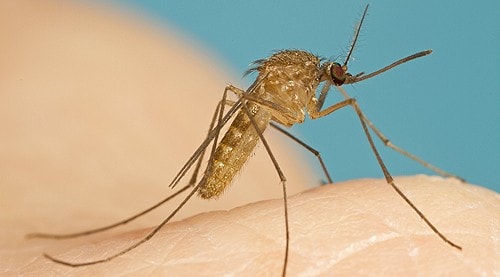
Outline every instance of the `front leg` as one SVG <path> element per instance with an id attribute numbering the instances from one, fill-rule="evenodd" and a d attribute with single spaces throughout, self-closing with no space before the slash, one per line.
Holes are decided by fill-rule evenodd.
<path id="1" fill-rule="evenodd" d="M 322 110 L 319 110 L 322 103 L 319 103 L 316 98 L 312 98 L 309 104 L 308 105 L 308 112 L 311 119 L 315 119 L 320 118 L 326 116 L 335 111 L 345 107 L 347 106 L 351 106 L 355 105 L 356 101 L 354 98 L 349 98 L 345 100 L 332 105 Z"/>
<path id="2" fill-rule="evenodd" d="M 310 112 L 311 118 L 319 118 L 327 115 L 341 108 L 348 106 L 352 106 L 356 113 L 360 121 L 363 130 L 371 148 L 382 171 L 386 180 L 387 184 L 391 186 L 397 193 L 420 217 L 435 234 L 441 238 L 444 242 L 457 249 L 461 250 L 461 247 L 450 240 L 433 225 L 430 221 L 404 193 L 400 189 L 395 183 L 380 155 L 376 147 L 370 132 L 363 113 L 354 98 L 350 98 L 335 104 L 320 111 L 319 112 L 316 104 Z M 315 104 L 312 98 L 311 105 Z"/>

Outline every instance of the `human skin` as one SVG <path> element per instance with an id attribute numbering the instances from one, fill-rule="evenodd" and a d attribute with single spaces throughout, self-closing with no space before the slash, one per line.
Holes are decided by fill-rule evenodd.
<path id="1" fill-rule="evenodd" d="M 498 196 L 483 188 L 462 183 L 458 181 L 422 175 L 396 178 L 398 183 L 409 197 L 414 200 L 429 219 L 451 240 L 463 247 L 462 252 L 443 242 L 423 222 L 382 180 L 363 179 L 319 187 L 289 198 L 290 244 L 289 264 L 287 269 L 290 276 L 303 275 L 309 276 L 326 275 L 381 275 L 470 276 L 484 274 L 492 274 L 497 270 L 498 244 L 495 240 L 498 235 Z M 215 211 L 198 215 L 169 225 L 150 241 L 139 248 L 111 262 L 103 264 L 78 268 L 57 265 L 39 256 L 20 272 L 48 272 L 60 274 L 111 275 L 125 274 L 186 276 L 195 272 L 203 276 L 219 276 L 224 274 L 239 276 L 279 276 L 282 270 L 284 250 L 284 225 L 282 200 L 276 199 L 251 204 L 228 211 Z M 145 235 L 151 229 L 147 229 L 83 239 L 70 246 L 45 240 L 45 250 L 67 261 L 86 261 L 101 258 L 120 250 Z M 31 246 L 40 249 L 40 241 Z"/>
<path id="2" fill-rule="evenodd" d="M 2 62 L 0 69 L 0 141 L 0 205 L 0 267 L 6 274 L 37 275 L 75 274 L 82 275 L 160 275 L 179 276 L 191 274 L 218 276 L 222 275 L 277 276 L 282 272 L 284 249 L 284 223 L 280 181 L 261 146 L 228 192 L 215 202 L 193 199 L 172 224 L 168 224 L 149 242 L 113 261 L 95 266 L 72 268 L 50 262 L 41 255 L 47 252 L 59 258 L 76 262 L 102 258 L 126 247 L 144 235 L 170 212 L 175 203 L 123 228 L 88 237 L 59 241 L 24 238 L 27 233 L 38 231 L 64 233 L 99 227 L 131 215 L 169 194 L 168 183 L 203 138 L 215 105 L 228 81 L 237 79 L 214 70 L 214 62 L 180 41 L 176 34 L 152 30 L 115 14 L 65 2 L 4 2 L 0 4 L 1 31 L 9 40 L 1 44 Z M 426 275 L 476 275 L 498 273 L 499 196 L 489 190 L 450 179 L 421 176 L 396 178 L 396 182 L 405 193 L 448 238 L 464 248 L 460 252 L 441 241 L 383 180 L 358 180 L 319 187 L 319 179 L 286 148 L 279 146 L 280 138 L 270 130 L 266 134 L 288 179 L 290 235 L 289 275 L 415 274 Z M 248 204 L 262 199 L 275 199 Z"/>

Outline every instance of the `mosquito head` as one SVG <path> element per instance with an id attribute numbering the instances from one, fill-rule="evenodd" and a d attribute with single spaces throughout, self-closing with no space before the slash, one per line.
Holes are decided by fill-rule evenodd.
<path id="1" fill-rule="evenodd" d="M 326 74 L 330 79 L 329 81 L 334 84 L 334 85 L 339 86 L 343 85 L 347 78 L 348 78 L 353 75 L 347 72 L 348 69 L 346 64 L 342 65 L 340 63 L 334 62 L 330 62 L 325 65 Z"/>
<path id="2" fill-rule="evenodd" d="M 335 62 L 330 62 L 325 64 L 325 70 L 324 74 L 329 77 L 329 81 L 335 85 L 340 86 L 344 84 L 346 80 L 350 83 L 352 75 L 348 73 L 348 69 L 347 65 L 350 59 L 353 52 L 360 33 L 361 27 L 365 18 L 369 6 L 367 5 L 364 10 L 362 17 L 360 21 L 357 25 L 355 29 L 354 36 L 350 47 L 349 52 L 343 65 L 339 63 Z"/>

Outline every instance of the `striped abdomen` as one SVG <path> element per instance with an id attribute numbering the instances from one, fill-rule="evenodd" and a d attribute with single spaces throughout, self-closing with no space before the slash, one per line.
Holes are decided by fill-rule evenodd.
<path id="1" fill-rule="evenodd" d="M 232 181 L 252 153 L 260 138 L 252 123 L 244 110 L 240 110 L 230 127 L 217 147 L 213 158 L 207 168 L 201 181 L 202 184 L 198 192 L 199 196 L 206 199 L 219 197 Z M 260 131 L 263 132 L 268 125 L 271 119 L 271 115 L 269 112 L 255 104 L 247 103 L 248 108 L 254 117 Z"/>

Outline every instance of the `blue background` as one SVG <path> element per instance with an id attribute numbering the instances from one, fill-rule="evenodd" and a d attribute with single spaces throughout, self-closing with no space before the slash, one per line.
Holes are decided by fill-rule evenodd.
<path id="1" fill-rule="evenodd" d="M 345 88 L 357 100 L 368 117 L 396 144 L 448 171 L 457 174 L 471 182 L 500 191 L 499 179 L 496 174 L 500 171 L 500 42 L 500 1 L 381 1 L 371 3 L 353 59 L 349 63 L 350 73 L 370 72 L 415 52 L 432 48 L 433 54 L 399 67 L 374 78 Z M 274 50 L 290 48 L 307 50 L 327 58 L 345 58 L 354 29 L 367 3 L 362 1 L 170 1 L 121 0 L 112 2 L 117 8 L 145 16 L 150 23 L 175 28 L 207 49 L 236 72 L 243 74 L 251 61 L 266 57 Z M 367 177 L 383 177 L 369 148 L 357 118 L 350 108 L 324 118 L 293 127 L 292 132 L 321 152 L 335 181 Z M 434 174 L 414 162 L 380 145 L 379 149 L 392 175 Z M 228 83 L 248 85 L 254 80 L 252 76 L 238 80 L 228 80 Z M 338 92 L 333 90 L 327 103 L 333 103 Z M 312 166 L 317 165 L 315 158 L 304 153 Z M 222 91 L 214 91 L 218 96 Z"/>

